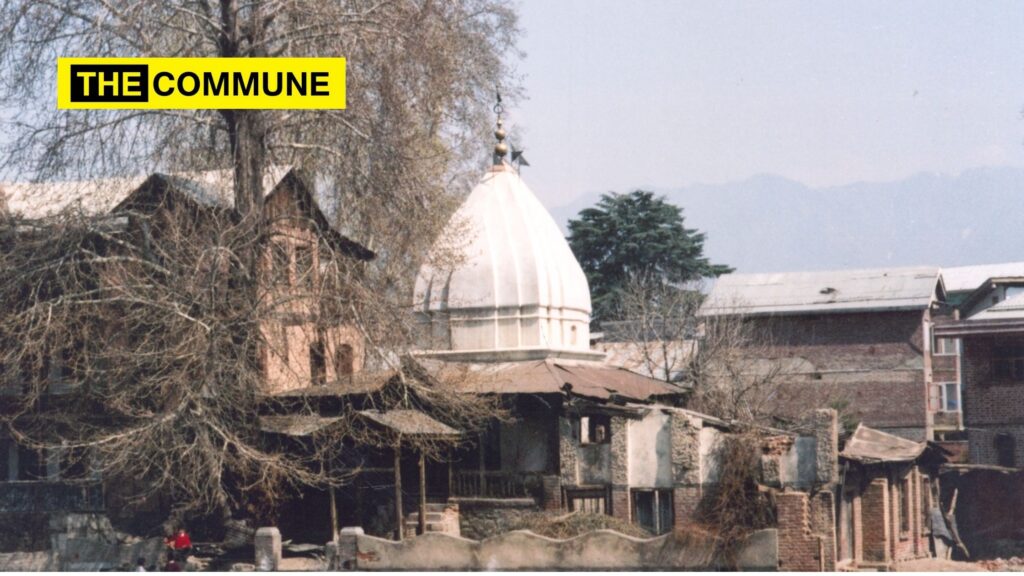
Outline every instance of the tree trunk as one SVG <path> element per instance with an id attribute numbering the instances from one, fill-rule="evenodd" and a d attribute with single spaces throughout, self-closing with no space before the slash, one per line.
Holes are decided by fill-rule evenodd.
<path id="1" fill-rule="evenodd" d="M 396 523 L 395 534 L 395 540 L 402 541 L 403 518 L 402 507 L 402 495 L 401 466 L 400 461 L 401 455 L 400 444 L 396 444 L 394 451 L 394 466 L 395 488 L 395 519 Z"/>

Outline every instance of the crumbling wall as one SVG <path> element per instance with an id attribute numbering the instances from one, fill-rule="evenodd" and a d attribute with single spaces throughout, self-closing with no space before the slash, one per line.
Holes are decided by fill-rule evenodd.
<path id="1" fill-rule="evenodd" d="M 692 570 L 725 568 L 713 554 L 714 547 L 705 542 L 686 541 L 670 534 L 648 539 L 633 538 L 610 530 L 597 530 L 569 540 L 559 540 L 543 537 L 527 531 L 510 532 L 484 541 L 479 541 L 433 533 L 399 542 L 364 535 L 359 528 L 345 528 L 337 542 L 327 544 L 330 569 L 377 571 L 479 571 L 618 570 L 687 569 Z M 737 565 L 727 567 L 762 571 L 775 570 L 778 564 L 779 546 L 777 530 L 762 530 L 751 535 L 736 555 Z"/>
<path id="2" fill-rule="evenodd" d="M 779 569 L 783 571 L 835 571 L 835 533 L 834 510 L 831 492 L 821 491 L 813 497 L 804 492 L 783 492 L 776 497 L 779 546 Z"/>
<path id="3" fill-rule="evenodd" d="M 451 500 L 459 505 L 459 528 L 462 536 L 472 539 L 482 540 L 510 530 L 520 525 L 525 516 L 540 509 L 532 498 L 497 499 L 483 498 L 459 498 Z"/>

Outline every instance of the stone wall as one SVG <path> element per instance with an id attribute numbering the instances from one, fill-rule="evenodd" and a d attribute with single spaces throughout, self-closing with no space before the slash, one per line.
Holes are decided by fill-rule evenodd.
<path id="1" fill-rule="evenodd" d="M 660 569 L 690 570 L 726 568 L 766 571 L 778 569 L 779 546 L 777 530 L 762 530 L 751 535 L 736 556 L 735 565 L 723 565 L 712 556 L 713 547 L 703 542 L 682 541 L 671 534 L 649 539 L 632 538 L 611 530 L 599 530 L 568 540 L 546 538 L 527 531 L 518 531 L 479 541 L 433 533 L 399 542 L 364 535 L 360 528 L 345 528 L 337 542 L 326 545 L 331 569 L 377 571 L 466 571 L 627 570 Z"/>
<path id="2" fill-rule="evenodd" d="M 450 501 L 459 505 L 459 526 L 462 537 L 473 539 L 483 539 L 506 532 L 519 526 L 525 515 L 540 510 L 535 501 L 529 498 L 503 499 L 477 498 L 454 498 Z"/>

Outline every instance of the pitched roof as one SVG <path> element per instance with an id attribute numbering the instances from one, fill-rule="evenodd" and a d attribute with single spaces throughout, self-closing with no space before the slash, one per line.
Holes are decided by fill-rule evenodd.
<path id="1" fill-rule="evenodd" d="M 1004 277 L 1024 277 L 1024 262 L 1011 262 L 994 264 L 943 268 L 941 272 L 945 288 L 948 293 L 961 292 L 973 292 L 989 279 Z"/>
<path id="2" fill-rule="evenodd" d="M 9 212 L 28 218 L 42 218 L 53 216 L 66 209 L 76 209 L 88 215 L 98 215 L 108 213 L 142 185 L 151 175 L 141 175 L 129 177 L 86 180 L 30 183 L 22 182 L 0 184 Z M 203 206 L 233 207 L 233 170 L 212 170 L 168 174 L 167 178 L 174 181 L 178 189 L 188 193 Z M 276 186 L 293 168 L 287 165 L 272 165 L 267 168 L 263 180 L 264 194 L 270 194 Z"/>
<path id="3" fill-rule="evenodd" d="M 638 400 L 645 400 L 658 396 L 676 395 L 686 392 L 683 388 L 639 374 L 626 369 L 604 365 L 597 362 L 550 359 L 539 360 L 468 365 L 474 376 L 467 388 L 474 393 L 522 394 L 562 394 L 566 384 L 570 385 L 572 394 L 603 400 L 615 395 Z"/>
<path id="4" fill-rule="evenodd" d="M 314 415 L 272 415 L 272 416 L 259 416 L 259 427 L 262 432 L 293 436 L 308 436 L 323 429 L 343 419 L 339 417 L 325 417 Z"/>
<path id="5" fill-rule="evenodd" d="M 434 419 L 421 411 L 409 409 L 396 409 L 382 412 L 377 410 L 365 410 L 357 412 L 359 416 L 404 436 L 458 436 L 462 432 Z"/>
<path id="6" fill-rule="evenodd" d="M 909 267 L 903 268 L 782 273 L 748 274 L 730 274 L 718 278 L 713 289 L 701 309 L 700 315 L 733 314 L 761 315 L 924 309 L 932 303 L 937 293 L 942 294 L 943 290 L 938 267 Z"/>
<path id="7" fill-rule="evenodd" d="M 906 462 L 915 460 L 923 453 L 927 446 L 926 442 L 916 442 L 864 426 L 860 424 L 839 455 L 845 459 L 866 463 L 897 462 Z"/>
<path id="8" fill-rule="evenodd" d="M 1024 319 L 1024 294 L 1017 294 L 999 302 L 973 315 L 966 319 L 967 322 L 992 320 L 1017 320 Z"/>

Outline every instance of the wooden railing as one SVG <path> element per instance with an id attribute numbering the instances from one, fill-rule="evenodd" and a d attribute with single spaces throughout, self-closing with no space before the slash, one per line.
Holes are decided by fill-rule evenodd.
<path id="1" fill-rule="evenodd" d="M 541 497 L 543 493 L 542 473 L 536 472 L 473 471 L 453 471 L 452 496 L 494 498 Z"/>

